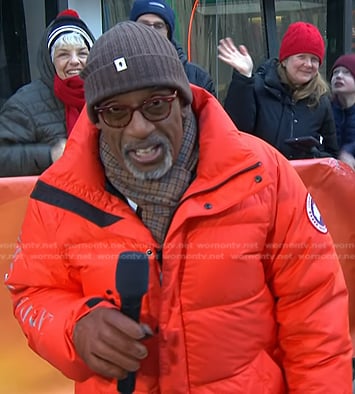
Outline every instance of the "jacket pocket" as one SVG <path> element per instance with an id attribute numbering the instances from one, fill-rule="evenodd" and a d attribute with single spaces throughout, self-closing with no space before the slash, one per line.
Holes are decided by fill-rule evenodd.
<path id="1" fill-rule="evenodd" d="M 250 393 L 259 394 L 286 394 L 286 385 L 284 377 L 280 367 L 269 355 L 266 351 L 262 350 L 258 355 L 253 361 L 248 369 L 251 375 L 254 376 L 254 380 L 256 387 L 251 389 Z"/>
<path id="2" fill-rule="evenodd" d="M 221 394 L 287 394 L 286 385 L 281 369 L 269 355 L 265 351 L 261 351 L 249 365 L 238 371 L 232 376 L 206 384 L 201 384 L 197 387 L 191 387 L 189 393 L 190 394 L 212 394 L 216 393 Z"/>

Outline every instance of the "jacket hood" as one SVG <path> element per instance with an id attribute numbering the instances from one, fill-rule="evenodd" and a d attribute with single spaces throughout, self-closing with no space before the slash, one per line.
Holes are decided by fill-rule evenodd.
<path id="1" fill-rule="evenodd" d="M 185 66 L 185 65 L 188 61 L 187 56 L 184 51 L 180 43 L 176 41 L 174 37 L 171 40 L 171 42 L 175 47 L 178 54 L 180 60 L 183 65 Z"/>
<path id="2" fill-rule="evenodd" d="M 277 72 L 278 60 L 277 58 L 273 58 L 267 60 L 263 63 L 257 68 L 256 73 L 257 74 L 262 77 L 265 81 L 274 81 L 274 83 L 278 81 L 279 82 L 280 80 Z"/>
<path id="3" fill-rule="evenodd" d="M 278 63 L 278 59 L 276 58 L 272 58 L 270 59 L 269 59 L 264 62 L 257 67 L 256 73 L 261 74 L 266 74 L 271 71 L 274 70 L 276 70 Z"/>
<path id="4" fill-rule="evenodd" d="M 56 72 L 49 53 L 47 46 L 48 35 L 49 35 L 51 24 L 45 30 L 42 36 L 39 46 L 37 54 L 37 65 L 40 75 L 41 80 L 50 88 L 53 89 L 53 84 L 54 76 Z"/>
<path id="5" fill-rule="evenodd" d="M 272 90 L 277 96 L 280 91 L 288 94 L 288 90 L 286 86 L 282 84 L 277 69 L 279 62 L 277 58 L 269 59 L 257 68 L 256 72 L 265 82 L 266 87 Z"/>

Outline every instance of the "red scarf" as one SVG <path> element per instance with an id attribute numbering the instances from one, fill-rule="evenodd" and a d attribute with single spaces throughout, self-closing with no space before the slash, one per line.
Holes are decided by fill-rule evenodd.
<path id="1" fill-rule="evenodd" d="M 75 123 L 78 118 L 81 111 L 85 103 L 83 81 L 79 76 L 74 76 L 63 80 L 59 78 L 57 73 L 54 78 L 54 93 L 57 98 L 63 102 L 65 107 L 66 123 L 67 132 L 68 136 L 69 136 Z"/>

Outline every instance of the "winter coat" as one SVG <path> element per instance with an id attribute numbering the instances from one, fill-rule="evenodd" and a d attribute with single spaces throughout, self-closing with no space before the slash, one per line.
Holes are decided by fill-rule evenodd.
<path id="1" fill-rule="evenodd" d="M 275 147 L 289 159 L 313 157 L 313 151 L 309 155 L 292 147 L 285 143 L 286 139 L 305 136 L 312 136 L 322 143 L 320 156 L 336 156 L 338 152 L 335 127 L 330 101 L 326 94 L 321 97 L 319 105 L 314 108 L 308 107 L 306 98 L 295 103 L 292 99 L 291 92 L 282 84 L 277 72 L 278 59 L 271 59 L 261 66 L 253 76 L 248 78 L 235 71 L 226 96 L 224 107 L 238 128 L 261 138 Z"/>
<path id="2" fill-rule="evenodd" d="M 213 81 L 211 77 L 207 71 L 197 64 L 188 61 L 187 57 L 182 48 L 180 44 L 173 38 L 172 42 L 176 49 L 179 56 L 179 58 L 183 65 L 186 74 L 190 83 L 202 87 L 208 91 L 216 97 L 216 93 Z"/>
<path id="3" fill-rule="evenodd" d="M 52 63 L 47 46 L 47 38 L 51 28 L 51 23 L 45 30 L 41 40 L 37 56 L 37 64 L 40 75 L 40 79 L 34 81 L 22 87 L 4 103 L 0 111 L 0 177 L 35 175 L 40 174 L 52 164 L 50 149 L 61 139 L 67 139 L 64 104 L 54 95 L 54 81 L 55 69 Z M 92 34 L 88 31 L 89 36 L 94 40 Z"/>
<path id="4" fill-rule="evenodd" d="M 118 257 L 123 251 L 143 252 L 149 259 L 149 292 L 143 297 L 141 321 L 149 325 L 155 334 L 144 342 L 150 352 L 137 373 L 136 394 L 204 394 L 213 393 L 260 394 L 351 393 L 351 345 L 348 327 L 347 293 L 341 269 L 330 238 L 302 182 L 293 168 L 276 150 L 252 136 L 237 131 L 215 98 L 202 89 L 192 86 L 194 94 L 193 109 L 198 119 L 200 151 L 196 177 L 181 199 L 173 217 L 162 250 L 135 213 L 123 199 L 108 190 L 98 150 L 98 131 L 83 111 L 69 139 L 64 155 L 41 176 L 30 200 L 14 262 L 6 282 L 12 293 L 16 315 L 33 349 L 69 377 L 76 380 L 76 394 L 117 394 L 117 382 L 99 377 L 86 367 L 75 351 L 72 339 L 75 322 L 96 307 L 120 308 L 120 298 L 116 288 L 115 275 Z"/>
<path id="5" fill-rule="evenodd" d="M 335 98 L 332 102 L 332 106 L 335 122 L 339 148 L 355 156 L 355 104 L 349 108 L 343 109 Z"/>

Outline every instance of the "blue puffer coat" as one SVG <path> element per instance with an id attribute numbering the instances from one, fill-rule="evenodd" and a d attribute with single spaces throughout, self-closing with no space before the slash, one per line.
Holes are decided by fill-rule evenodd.
<path id="1" fill-rule="evenodd" d="M 341 108 L 339 102 L 335 99 L 332 103 L 332 107 L 335 121 L 338 143 L 340 149 L 349 153 L 355 156 L 355 105 L 345 109 Z"/>

